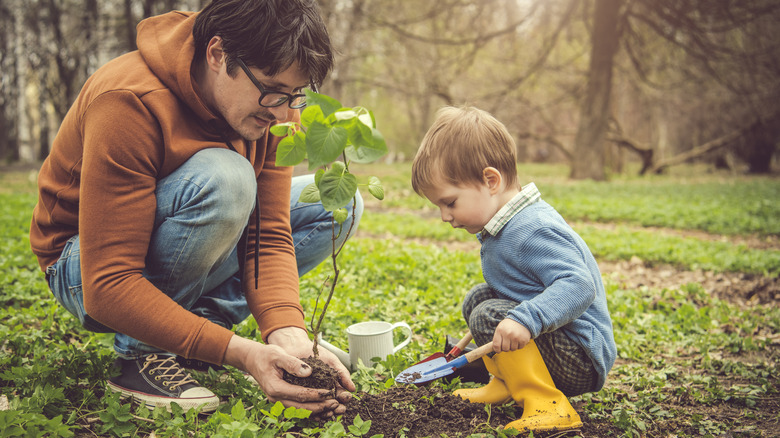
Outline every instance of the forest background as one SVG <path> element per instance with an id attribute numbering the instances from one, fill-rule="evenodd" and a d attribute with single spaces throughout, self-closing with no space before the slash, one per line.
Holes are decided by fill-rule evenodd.
<path id="1" fill-rule="evenodd" d="M 444 0 L 425 2 L 406 0 L 319 0 L 338 54 L 335 69 L 320 91 L 350 105 L 359 103 L 374 110 L 391 152 L 387 161 L 409 160 L 438 108 L 444 105 L 472 104 L 490 112 L 504 122 L 517 139 L 520 162 L 567 162 L 571 178 L 603 180 L 626 169 L 627 162 L 639 162 L 639 173 L 661 172 L 673 165 L 696 159 L 738 172 L 769 173 L 777 166 L 776 154 L 780 137 L 780 25 L 780 2 L 773 0 Z M 87 77 L 108 60 L 135 48 L 135 28 L 140 19 L 174 9 L 200 10 L 206 0 L 0 0 L 0 161 L 4 163 L 37 163 L 46 157 L 58 126 Z"/>

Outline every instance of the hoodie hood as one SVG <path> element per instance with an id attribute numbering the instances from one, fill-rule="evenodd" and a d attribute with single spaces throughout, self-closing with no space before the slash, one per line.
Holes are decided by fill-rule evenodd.
<path id="1" fill-rule="evenodd" d="M 165 14 L 144 19 L 137 25 L 137 46 L 140 54 L 150 69 L 175 95 L 189 106 L 200 119 L 211 124 L 222 124 L 221 119 L 212 113 L 196 93 L 191 71 L 195 49 L 192 29 L 197 13 L 189 12 L 173 11 Z"/>

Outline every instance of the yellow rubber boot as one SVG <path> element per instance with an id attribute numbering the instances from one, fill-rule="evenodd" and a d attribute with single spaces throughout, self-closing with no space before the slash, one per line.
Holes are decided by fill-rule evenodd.
<path id="1" fill-rule="evenodd" d="M 542 357 L 533 339 L 523 349 L 495 354 L 493 359 L 504 382 L 512 397 L 518 405 L 523 406 L 523 413 L 521 418 L 510 423 L 504 427 L 522 431 L 529 431 L 566 430 L 581 427 L 583 422 L 564 394 L 556 388 Z"/>
<path id="2" fill-rule="evenodd" d="M 506 403 L 512 399 L 510 392 L 499 375 L 497 367 L 493 360 L 486 355 L 482 359 L 491 375 L 491 380 L 484 386 L 477 388 L 459 389 L 453 392 L 453 394 L 473 403 L 482 403 L 494 405 L 500 405 Z"/>

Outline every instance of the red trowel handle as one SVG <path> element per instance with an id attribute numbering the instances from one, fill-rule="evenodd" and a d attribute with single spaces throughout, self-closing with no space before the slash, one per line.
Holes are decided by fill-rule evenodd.
<path id="1" fill-rule="evenodd" d="M 473 339 L 472 335 L 469 330 L 460 341 L 446 354 L 445 358 L 448 362 L 455 358 L 455 357 L 459 356 L 466 347 Z"/>

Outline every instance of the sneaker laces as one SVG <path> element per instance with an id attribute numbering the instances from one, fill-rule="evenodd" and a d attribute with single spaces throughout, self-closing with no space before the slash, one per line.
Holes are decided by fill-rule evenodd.
<path id="1" fill-rule="evenodd" d="M 159 374 L 154 379 L 167 379 L 162 384 L 171 389 L 175 389 L 181 386 L 191 383 L 197 384 L 190 374 L 185 372 L 183 368 L 178 364 L 173 356 L 167 356 L 159 357 L 156 354 L 148 355 L 140 372 L 149 368 L 149 375 Z"/>

